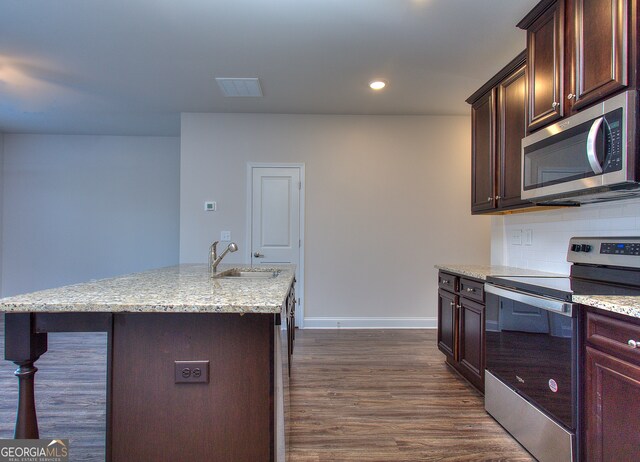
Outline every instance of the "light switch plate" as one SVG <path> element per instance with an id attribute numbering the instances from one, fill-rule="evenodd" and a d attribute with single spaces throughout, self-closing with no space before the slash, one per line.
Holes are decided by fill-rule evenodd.
<path id="1" fill-rule="evenodd" d="M 531 246 L 532 244 L 533 230 L 531 229 L 525 229 L 524 232 L 524 245 L 527 246 Z"/>
<path id="2" fill-rule="evenodd" d="M 522 230 L 518 229 L 519 230 L 514 230 L 511 232 L 510 241 L 511 245 L 522 245 Z"/>
<path id="3" fill-rule="evenodd" d="M 231 232 L 229 231 L 221 231 L 220 238 L 220 239 L 222 242 L 226 242 L 231 241 Z"/>

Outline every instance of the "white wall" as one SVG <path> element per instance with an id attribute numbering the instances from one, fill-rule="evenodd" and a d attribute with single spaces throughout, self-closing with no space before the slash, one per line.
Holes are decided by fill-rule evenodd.
<path id="1" fill-rule="evenodd" d="M 4 134 L 4 142 L 2 264 L 3 287 L 2 294 L 6 296 L 29 291 L 174 264 L 178 263 L 179 222 L 179 139 L 174 137 L 144 137 L 33 135 Z"/>
<path id="2" fill-rule="evenodd" d="M 566 261 L 567 248 L 570 236 L 640 236 L 640 198 L 620 201 L 586 205 L 576 208 L 569 208 L 518 214 L 502 217 L 495 217 L 492 226 L 492 263 L 568 274 L 570 266 Z M 512 234 L 530 228 L 533 232 L 533 240 L 531 246 L 513 244 L 511 238 Z"/>
<path id="3" fill-rule="evenodd" d="M 393 317 L 401 325 L 435 325 L 437 272 L 432 265 L 442 262 L 489 263 L 490 254 L 490 218 L 470 216 L 470 117 L 390 116 L 333 116 L 234 114 L 183 114 L 181 133 L 180 262 L 205 262 L 209 244 L 220 236 L 220 230 L 230 230 L 241 251 L 228 255 L 228 262 L 241 262 L 246 255 L 246 162 L 300 162 L 306 165 L 305 281 L 307 326 L 335 326 L 337 318 L 354 317 L 341 325 L 390 325 Z M 218 212 L 204 212 L 204 200 L 217 200 Z"/>
<path id="4" fill-rule="evenodd" d="M 0 296 L 2 293 L 3 282 L 2 279 L 2 257 L 3 253 L 2 244 L 2 240 L 3 228 L 2 224 L 3 212 L 3 198 L 4 180 L 3 176 L 4 154 L 4 135 L 0 132 Z"/>

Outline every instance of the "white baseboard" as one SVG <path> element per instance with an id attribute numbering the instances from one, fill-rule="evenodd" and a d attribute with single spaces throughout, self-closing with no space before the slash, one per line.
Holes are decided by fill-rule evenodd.
<path id="1" fill-rule="evenodd" d="M 306 317 L 304 320 L 304 329 L 408 329 L 433 329 L 437 328 L 437 318 L 425 317 L 416 318 L 408 317 L 336 317 L 332 318 L 326 317 Z"/>

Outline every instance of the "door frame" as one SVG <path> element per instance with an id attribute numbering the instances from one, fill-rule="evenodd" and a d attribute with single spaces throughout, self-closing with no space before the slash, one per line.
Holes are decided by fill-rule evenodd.
<path id="1" fill-rule="evenodd" d="M 246 261 L 251 262 L 252 232 L 253 225 L 252 220 L 253 177 L 253 168 L 298 168 L 300 172 L 300 180 L 301 184 L 299 206 L 299 236 L 301 243 L 299 250 L 299 263 L 298 268 L 299 279 L 296 284 L 297 303 L 298 309 L 296 315 L 297 327 L 304 328 L 305 297 L 304 296 L 304 260 L 305 238 L 304 234 L 305 228 L 305 163 L 247 162 L 246 173 L 246 221 L 247 225 L 246 230 L 246 241 L 247 243 L 245 255 Z"/>

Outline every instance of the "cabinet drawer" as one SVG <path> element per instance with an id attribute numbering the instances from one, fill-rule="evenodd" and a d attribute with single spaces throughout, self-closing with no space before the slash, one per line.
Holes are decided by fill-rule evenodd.
<path id="1" fill-rule="evenodd" d="M 629 360 L 636 364 L 640 364 L 640 325 L 629 322 L 619 320 L 595 313 L 587 312 L 586 319 L 586 342 L 593 346 Z M 635 341 L 637 346 L 632 346 Z"/>
<path id="2" fill-rule="evenodd" d="M 438 277 L 438 286 L 443 289 L 448 290 L 455 293 L 458 289 L 459 277 L 452 274 L 440 271 Z"/>
<path id="3" fill-rule="evenodd" d="M 481 282 L 464 278 L 461 278 L 460 281 L 460 290 L 459 288 L 460 295 L 466 298 L 474 300 L 481 302 L 484 302 L 484 284 Z"/>

